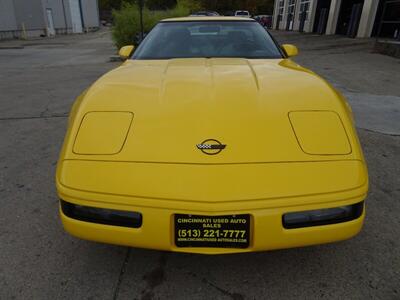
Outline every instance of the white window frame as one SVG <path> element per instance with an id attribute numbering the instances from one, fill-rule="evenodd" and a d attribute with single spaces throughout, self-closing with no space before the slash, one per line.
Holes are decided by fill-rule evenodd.
<path id="1" fill-rule="evenodd" d="M 291 14 L 294 15 L 295 11 L 295 9 L 296 1 L 294 0 L 288 0 L 288 4 L 287 15 Z"/>
<path id="2" fill-rule="evenodd" d="M 301 19 L 302 14 L 304 11 L 304 7 L 307 6 L 307 9 L 305 10 L 306 16 L 305 20 L 308 20 L 311 4 L 311 0 L 300 0 L 299 15 L 299 22 Z"/>
<path id="3" fill-rule="evenodd" d="M 278 20 L 281 21 L 283 20 L 284 8 L 285 0 L 279 0 L 278 5 Z"/>

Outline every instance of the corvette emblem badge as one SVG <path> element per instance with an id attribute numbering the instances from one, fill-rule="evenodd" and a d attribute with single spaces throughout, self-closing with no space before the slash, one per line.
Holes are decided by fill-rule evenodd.
<path id="1" fill-rule="evenodd" d="M 201 143 L 196 145 L 198 149 L 202 151 L 205 154 L 210 155 L 214 155 L 219 154 L 222 150 L 226 148 L 226 146 L 227 145 L 223 144 L 217 140 L 213 139 L 207 139 Z"/>

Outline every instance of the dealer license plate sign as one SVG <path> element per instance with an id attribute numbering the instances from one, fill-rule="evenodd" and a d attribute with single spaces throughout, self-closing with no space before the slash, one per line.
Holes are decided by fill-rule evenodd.
<path id="1" fill-rule="evenodd" d="M 177 247 L 203 247 L 226 248 L 246 248 L 249 246 L 250 232 L 250 215 L 246 214 L 236 215 L 212 216 L 207 216 L 180 214 L 175 214 L 174 218 L 175 224 L 175 243 Z"/>

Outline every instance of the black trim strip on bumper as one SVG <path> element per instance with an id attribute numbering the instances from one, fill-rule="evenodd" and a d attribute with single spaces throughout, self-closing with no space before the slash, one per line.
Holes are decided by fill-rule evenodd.
<path id="1" fill-rule="evenodd" d="M 120 226 L 124 227 L 139 228 L 142 226 L 142 214 L 138 212 L 117 210 L 100 208 L 95 207 L 83 206 L 70 203 L 60 199 L 61 209 L 62 211 L 67 217 L 81 221 L 107 225 Z"/>

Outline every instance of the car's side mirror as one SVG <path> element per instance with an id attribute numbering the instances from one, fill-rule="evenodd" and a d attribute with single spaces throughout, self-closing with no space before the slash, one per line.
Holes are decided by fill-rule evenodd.
<path id="1" fill-rule="evenodd" d="M 128 59 L 131 55 L 134 49 L 134 46 L 132 45 L 126 45 L 128 46 L 123 46 L 119 51 L 119 55 L 122 60 L 124 60 Z"/>
<path id="2" fill-rule="evenodd" d="M 292 57 L 298 55 L 298 48 L 295 46 L 291 44 L 284 44 L 281 46 L 283 50 L 284 50 L 288 57 Z"/>

